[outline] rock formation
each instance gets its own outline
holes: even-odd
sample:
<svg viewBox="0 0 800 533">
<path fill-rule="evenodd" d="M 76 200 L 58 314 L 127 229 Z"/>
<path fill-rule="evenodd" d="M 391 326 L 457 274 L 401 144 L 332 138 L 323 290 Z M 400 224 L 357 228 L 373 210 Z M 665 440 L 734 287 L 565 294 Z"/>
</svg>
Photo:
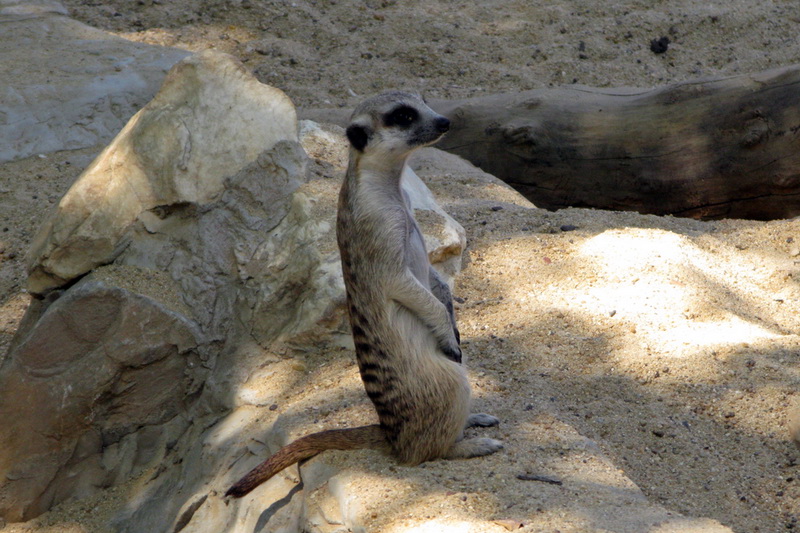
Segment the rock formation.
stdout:
<svg viewBox="0 0 800 533">
<path fill-rule="evenodd" d="M 132 119 L 71 187 L 35 238 L 30 255 L 29 291 L 34 298 L 0 371 L 0 418 L 14 421 L 1 437 L 0 514 L 10 521 L 26 520 L 69 498 L 87 496 L 101 488 L 121 484 L 147 471 L 152 476 L 139 502 L 118 518 L 118 527 L 128 531 L 159 530 L 165 520 L 188 520 L 184 506 L 207 496 L 208 487 L 230 483 L 229 465 L 242 453 L 237 435 L 244 427 L 242 410 L 229 410 L 255 401 L 241 382 L 271 360 L 267 350 L 277 340 L 312 339 L 335 332 L 347 343 L 343 287 L 333 229 L 339 181 L 324 176 L 309 180 L 308 157 L 299 140 L 295 109 L 282 91 L 260 84 L 229 55 L 206 52 L 182 60 L 171 70 L 158 94 Z M 420 211 L 433 257 L 450 277 L 457 272 L 464 243 L 464 230 L 440 209 L 416 174 L 405 176 L 412 201 Z M 303 142 L 307 150 L 338 150 L 340 161 L 347 158 L 342 133 L 303 123 Z M 224 446 L 219 445 L 219 419 L 227 414 Z M 249 417 L 259 412 L 245 407 Z"/>
</svg>

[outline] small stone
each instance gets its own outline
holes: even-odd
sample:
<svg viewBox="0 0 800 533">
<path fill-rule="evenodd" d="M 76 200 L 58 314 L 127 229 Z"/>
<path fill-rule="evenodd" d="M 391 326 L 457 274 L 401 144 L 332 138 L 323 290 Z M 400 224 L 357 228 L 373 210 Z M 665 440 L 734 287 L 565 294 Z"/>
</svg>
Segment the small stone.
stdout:
<svg viewBox="0 0 800 533">
<path fill-rule="evenodd" d="M 659 37 L 661 38 L 651 40 L 650 44 L 650 48 L 653 53 L 657 54 L 661 54 L 665 53 L 668 49 L 670 43 L 670 39 L 665 36 Z"/>
<path fill-rule="evenodd" d="M 502 206 L 492 206 L 490 210 L 496 212 L 504 209 L 503 208 Z"/>
<path fill-rule="evenodd" d="M 278 407 L 278 405 L 276 404 L 271 404 L 268 409 L 271 411 L 275 411 Z"/>
<path fill-rule="evenodd" d="M 517 520 L 509 519 L 502 519 L 498 520 L 494 520 L 493 523 L 503 527 L 508 530 L 511 531 L 523 528 L 525 524 Z"/>
<path fill-rule="evenodd" d="M 560 230 L 563 232 L 567 232 L 577 230 L 578 228 L 577 226 L 570 224 L 565 224 L 560 226 Z"/>
</svg>

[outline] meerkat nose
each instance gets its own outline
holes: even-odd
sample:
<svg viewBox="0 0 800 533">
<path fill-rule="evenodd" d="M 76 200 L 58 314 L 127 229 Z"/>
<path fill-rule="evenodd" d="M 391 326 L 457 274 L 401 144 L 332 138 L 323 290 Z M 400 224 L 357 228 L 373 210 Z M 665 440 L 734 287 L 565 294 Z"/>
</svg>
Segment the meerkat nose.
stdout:
<svg viewBox="0 0 800 533">
<path fill-rule="evenodd" d="M 434 124 L 436 128 L 439 132 L 443 133 L 448 131 L 450 126 L 450 120 L 442 116 L 434 120 Z"/>
</svg>

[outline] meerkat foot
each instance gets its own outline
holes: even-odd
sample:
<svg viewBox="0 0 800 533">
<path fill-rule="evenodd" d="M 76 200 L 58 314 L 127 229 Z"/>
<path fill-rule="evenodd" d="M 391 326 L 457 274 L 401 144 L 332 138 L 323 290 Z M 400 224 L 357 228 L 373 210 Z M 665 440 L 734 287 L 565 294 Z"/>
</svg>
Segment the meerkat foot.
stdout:
<svg viewBox="0 0 800 533">
<path fill-rule="evenodd" d="M 489 438 L 474 438 L 462 440 L 454 444 L 445 457 L 446 459 L 469 458 L 483 456 L 491 454 L 503 448 L 502 442 Z"/>
<path fill-rule="evenodd" d="M 500 421 L 497 417 L 484 413 L 474 413 L 469 415 L 465 427 L 491 427 L 499 425 Z"/>
</svg>

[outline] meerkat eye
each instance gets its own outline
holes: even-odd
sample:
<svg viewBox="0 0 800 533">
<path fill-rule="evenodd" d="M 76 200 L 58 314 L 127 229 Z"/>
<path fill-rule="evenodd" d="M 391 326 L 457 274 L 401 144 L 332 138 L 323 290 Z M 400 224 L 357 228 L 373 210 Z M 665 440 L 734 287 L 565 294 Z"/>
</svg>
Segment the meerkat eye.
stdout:
<svg viewBox="0 0 800 533">
<path fill-rule="evenodd" d="M 403 127 L 409 127 L 418 117 L 418 112 L 413 108 L 406 106 L 401 106 L 394 110 L 385 117 L 385 125 L 388 127 L 394 126 Z"/>
</svg>

